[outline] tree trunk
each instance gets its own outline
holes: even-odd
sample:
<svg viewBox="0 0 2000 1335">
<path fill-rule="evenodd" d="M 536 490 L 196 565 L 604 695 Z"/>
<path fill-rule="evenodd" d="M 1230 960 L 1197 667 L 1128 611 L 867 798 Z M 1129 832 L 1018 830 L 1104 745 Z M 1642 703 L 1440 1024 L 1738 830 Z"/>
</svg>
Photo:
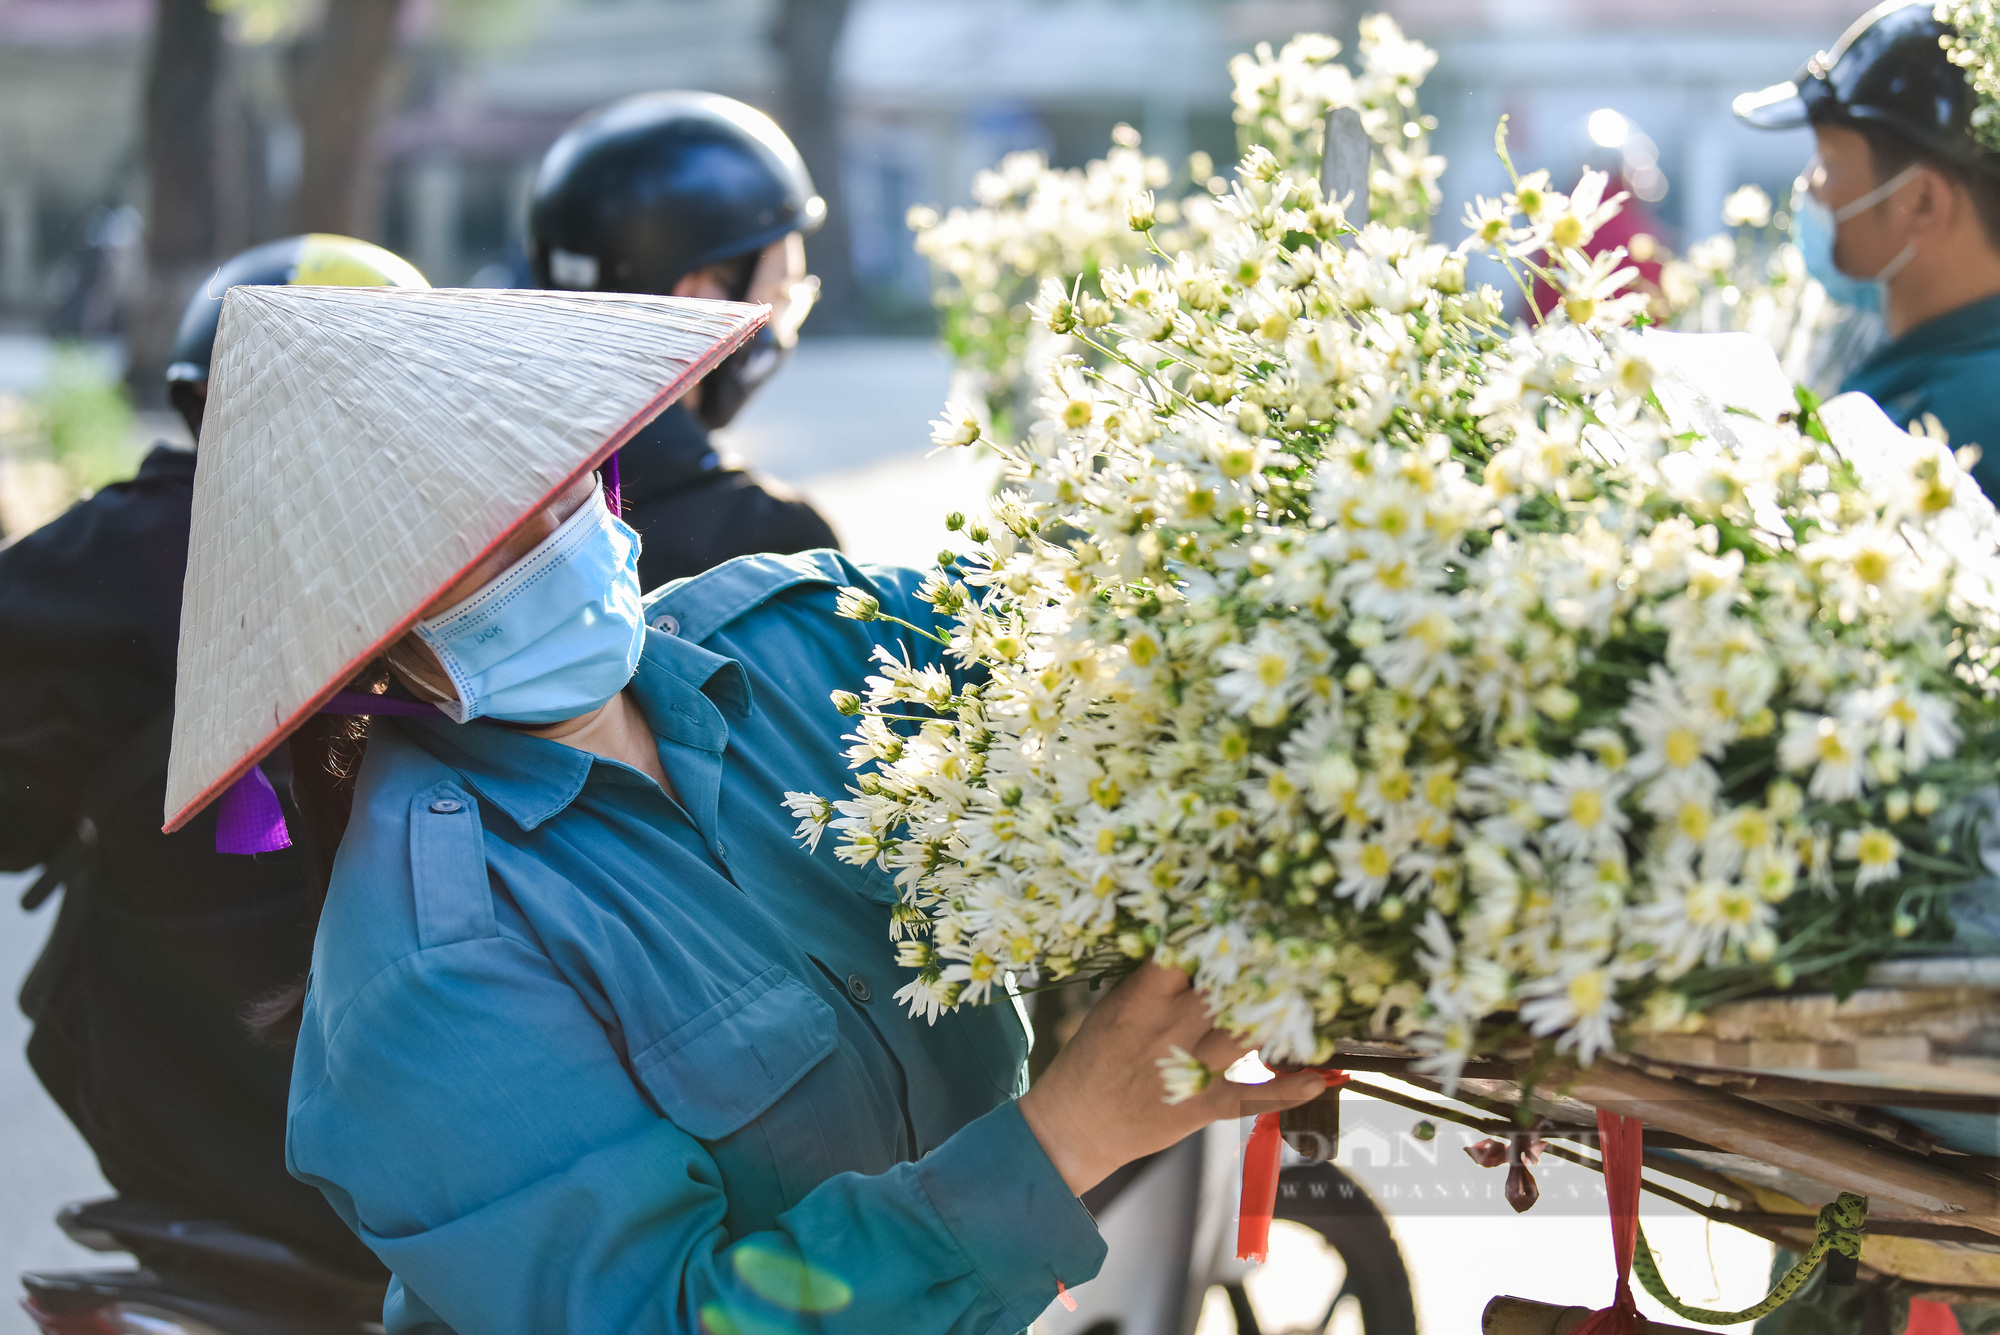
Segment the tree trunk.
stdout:
<svg viewBox="0 0 2000 1335">
<path fill-rule="evenodd" d="M 320 30 L 293 52 L 291 98 L 302 139 L 302 171 L 291 208 L 292 229 L 370 237 L 379 232 L 379 196 L 369 172 L 384 83 L 395 48 L 402 0 L 328 0 Z"/>
<path fill-rule="evenodd" d="M 784 86 L 779 90 L 778 119 L 799 150 L 828 209 L 825 223 L 807 242 L 809 265 L 822 282 L 819 305 L 808 328 L 821 332 L 849 332 L 868 323 L 867 303 L 852 266 L 851 233 L 842 180 L 842 108 L 836 83 L 835 51 L 850 8 L 849 0 L 780 0 L 773 39 L 782 61 Z"/>
<path fill-rule="evenodd" d="M 143 137 L 146 174 L 146 281 L 129 329 L 129 381 L 144 403 L 163 399 L 161 377 L 183 305 L 217 260 L 216 148 L 219 95 L 227 53 L 222 17 L 204 0 L 156 0 L 154 33 L 145 89 Z"/>
</svg>

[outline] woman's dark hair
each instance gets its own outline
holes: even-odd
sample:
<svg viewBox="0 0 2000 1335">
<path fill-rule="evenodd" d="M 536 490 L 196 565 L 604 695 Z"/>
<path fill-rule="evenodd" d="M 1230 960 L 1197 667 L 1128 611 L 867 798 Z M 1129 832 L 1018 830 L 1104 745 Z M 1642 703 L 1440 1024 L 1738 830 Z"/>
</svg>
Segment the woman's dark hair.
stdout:
<svg viewBox="0 0 2000 1335">
<path fill-rule="evenodd" d="M 308 912 L 315 930 L 327 896 L 334 856 L 344 835 L 351 811 L 355 780 L 366 748 L 369 717 L 314 713 L 289 739 L 293 799 L 297 820 L 294 827 L 305 863 Z M 297 1039 L 309 977 L 303 977 L 248 1006 L 244 1018 L 256 1038 L 276 1046 L 291 1046 Z M 388 687 L 388 670 L 378 661 L 348 685 L 347 690 L 378 694 Z"/>
<path fill-rule="evenodd" d="M 1988 244 L 2000 251 L 2000 170 L 1969 166 L 1927 150 L 1893 129 L 1873 124 L 1857 123 L 1852 128 L 1862 135 L 1869 148 L 1871 167 L 1878 183 L 1885 182 L 1915 162 L 1939 172 L 1966 190 Z"/>
</svg>

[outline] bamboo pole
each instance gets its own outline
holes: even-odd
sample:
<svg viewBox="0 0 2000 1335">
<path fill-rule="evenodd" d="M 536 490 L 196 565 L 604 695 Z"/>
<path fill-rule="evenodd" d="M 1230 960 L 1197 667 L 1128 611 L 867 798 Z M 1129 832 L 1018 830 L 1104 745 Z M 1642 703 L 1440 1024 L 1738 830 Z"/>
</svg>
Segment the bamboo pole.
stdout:
<svg viewBox="0 0 2000 1335">
<path fill-rule="evenodd" d="M 1725 1152 L 1745 1156 L 1835 1187 L 1862 1193 L 1879 1203 L 1888 1203 L 2000 1235 L 2000 1188 L 1941 1168 L 1937 1163 L 1868 1142 L 1812 1122 L 1709 1089 L 1650 1076 L 1607 1060 L 1586 1069 L 1552 1073 L 1546 1084 L 1597 1107 L 1703 1141 Z"/>
</svg>

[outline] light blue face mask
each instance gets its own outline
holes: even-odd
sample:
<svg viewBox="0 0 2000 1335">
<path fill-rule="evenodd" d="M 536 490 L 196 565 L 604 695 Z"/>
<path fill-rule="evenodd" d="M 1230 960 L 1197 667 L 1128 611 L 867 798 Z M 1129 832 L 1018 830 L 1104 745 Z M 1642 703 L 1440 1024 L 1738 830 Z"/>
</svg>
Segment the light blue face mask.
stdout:
<svg viewBox="0 0 2000 1335">
<path fill-rule="evenodd" d="M 639 536 L 607 509 L 601 486 L 582 507 L 520 561 L 464 602 L 415 624 L 414 630 L 435 652 L 455 686 L 459 700 L 437 706 L 460 724 L 481 717 L 531 724 L 553 723 L 591 712 L 614 698 L 634 676 L 645 638 L 637 565 Z"/>
<path fill-rule="evenodd" d="M 1872 278 L 1855 278 L 1841 271 L 1835 264 L 1834 251 L 1839 225 L 1894 194 L 1913 179 L 1922 167 L 1914 163 L 1894 177 L 1834 212 L 1803 186 L 1803 181 L 1793 194 L 1794 242 L 1799 246 L 1808 273 L 1824 287 L 1832 300 L 1861 312 L 1880 313 L 1885 285 L 1915 256 L 1915 244 L 1908 245 Z"/>
</svg>

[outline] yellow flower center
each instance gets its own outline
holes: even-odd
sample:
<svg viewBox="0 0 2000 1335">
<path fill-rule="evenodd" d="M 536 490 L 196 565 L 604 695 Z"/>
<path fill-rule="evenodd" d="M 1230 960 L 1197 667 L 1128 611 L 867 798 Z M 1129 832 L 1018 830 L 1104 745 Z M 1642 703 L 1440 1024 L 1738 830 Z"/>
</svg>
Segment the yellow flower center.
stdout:
<svg viewBox="0 0 2000 1335">
<path fill-rule="evenodd" d="M 1550 230 L 1550 240 L 1552 245 L 1562 247 L 1575 247 L 1583 241 L 1584 227 L 1582 220 L 1573 213 L 1565 213 L 1554 222 Z"/>
<path fill-rule="evenodd" d="M 1585 829 L 1595 828 L 1602 819 L 1604 812 L 1603 794 L 1595 790 L 1583 790 L 1572 794 L 1569 804 L 1569 816 L 1572 822 Z"/>
<path fill-rule="evenodd" d="M 1895 861 L 1899 852 L 1898 841 L 1886 831 L 1879 829 L 1868 829 L 1862 833 L 1857 842 L 1857 859 L 1863 866 L 1876 867 L 1885 866 Z"/>
<path fill-rule="evenodd" d="M 1739 814 L 1735 822 L 1734 833 L 1738 844 L 1745 849 L 1758 848 L 1768 843 L 1773 834 L 1770 821 L 1763 813 L 1756 811 L 1746 811 Z"/>
<path fill-rule="evenodd" d="M 1683 769 L 1693 764 L 1701 755 L 1700 739 L 1690 730 L 1677 727 L 1669 731 L 1664 739 L 1663 752 L 1669 765 L 1678 769 Z"/>
<path fill-rule="evenodd" d="M 1875 548 L 1867 548 L 1858 553 L 1853 564 L 1855 574 L 1866 583 L 1879 586 L 1886 580 L 1892 568 L 1893 558 L 1889 552 Z"/>
<path fill-rule="evenodd" d="M 1676 823 L 1679 830 L 1692 840 L 1699 841 L 1707 836 L 1711 823 L 1711 813 L 1707 807 L 1695 802 L 1683 803 L 1677 815 Z"/>
<path fill-rule="evenodd" d="M 1407 771 L 1398 770 L 1383 773 L 1378 776 L 1377 783 L 1378 791 L 1385 801 L 1397 803 L 1407 800 L 1411 794 L 1413 786 L 1411 777 Z"/>
<path fill-rule="evenodd" d="M 1256 672 L 1259 680 L 1266 688 L 1273 688 L 1283 683 L 1289 671 L 1288 661 L 1283 655 L 1275 653 L 1265 653 L 1258 658 Z"/>
<path fill-rule="evenodd" d="M 1371 844 L 1364 845 L 1359 858 L 1359 865 L 1363 873 L 1370 878 L 1379 878 L 1387 876 L 1391 867 L 1391 860 L 1386 850 L 1379 845 Z"/>
<path fill-rule="evenodd" d="M 1579 1016 L 1593 1016 L 1601 1010 L 1609 999 L 1610 993 L 1609 980 L 1602 969 L 1593 969 L 1580 974 L 1569 982 L 1567 994 L 1572 1007 Z"/>
</svg>

